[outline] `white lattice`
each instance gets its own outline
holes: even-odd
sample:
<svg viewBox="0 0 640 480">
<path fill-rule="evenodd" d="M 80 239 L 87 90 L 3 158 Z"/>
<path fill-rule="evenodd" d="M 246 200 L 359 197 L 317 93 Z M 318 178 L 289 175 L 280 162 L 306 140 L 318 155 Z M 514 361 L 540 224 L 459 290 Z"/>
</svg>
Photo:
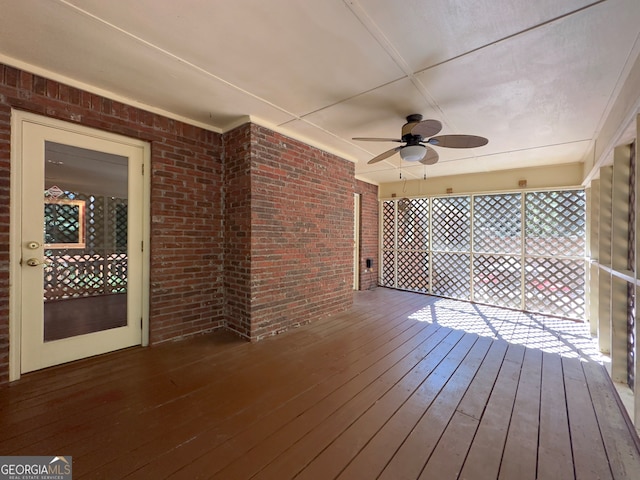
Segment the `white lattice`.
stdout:
<svg viewBox="0 0 640 480">
<path fill-rule="evenodd" d="M 391 249 L 395 248 L 395 201 L 384 201 L 382 205 L 382 222 L 383 226 L 382 241 L 383 249 Z"/>
<path fill-rule="evenodd" d="M 433 250 L 450 252 L 463 251 L 469 251 L 470 247 L 470 197 L 465 196 L 463 197 L 452 197 L 434 198 L 432 201 L 432 227 L 433 231 L 432 240 Z"/>
<path fill-rule="evenodd" d="M 585 311 L 585 274 L 584 259 L 585 237 L 585 204 L 583 190 L 564 191 L 527 192 L 522 203 L 522 193 L 488 195 L 439 197 L 431 199 L 403 199 L 383 202 L 383 240 L 381 285 L 497 305 L 545 313 L 583 319 Z M 524 215 L 525 232 L 520 231 Z M 470 225 L 473 210 L 473 231 Z M 473 261 L 473 281 L 471 276 Z"/>
<path fill-rule="evenodd" d="M 521 193 L 489 195 L 475 196 L 473 206 L 473 238 L 474 252 L 485 253 L 514 253 L 519 254 L 521 250 Z"/>
<path fill-rule="evenodd" d="M 70 199 L 84 200 L 86 204 L 84 224 L 86 245 L 84 249 L 46 249 L 45 254 L 48 263 L 44 269 L 44 296 L 47 300 L 108 294 L 113 293 L 123 293 L 127 291 L 127 206 L 126 199 L 67 193 Z"/>
<path fill-rule="evenodd" d="M 381 286 L 391 287 L 395 287 L 395 282 L 396 278 L 395 271 L 395 264 L 396 252 L 393 250 L 387 250 L 382 252 L 382 268 L 380 282 Z"/>
<path fill-rule="evenodd" d="M 583 191 L 572 190 L 567 191 L 527 192 L 525 199 L 526 216 L 525 214 L 526 250 L 526 255 L 542 255 L 583 256 L 585 251 L 585 228 L 586 222 L 585 197 Z"/>
<path fill-rule="evenodd" d="M 529 310 L 580 319 L 584 318 L 585 310 L 585 265 L 584 260 L 579 260 L 551 258 L 541 258 L 535 257 L 526 259 L 525 292 L 525 308 Z"/>
<path fill-rule="evenodd" d="M 398 201 L 398 248 L 405 250 L 424 250 L 428 249 L 429 243 L 429 223 L 428 210 L 429 206 L 428 199 L 408 199 Z"/>
<path fill-rule="evenodd" d="M 437 295 L 466 300 L 470 300 L 470 255 L 466 254 L 433 253 L 433 259 L 432 292 Z"/>
<path fill-rule="evenodd" d="M 520 257 L 506 256 L 480 255 L 476 254 L 473 261 L 474 269 L 474 301 L 513 308 L 521 308 L 521 266 Z"/>
<path fill-rule="evenodd" d="M 398 251 L 398 283 L 397 287 L 402 289 L 414 291 L 427 292 L 429 289 L 429 270 L 428 253 L 419 251 Z"/>
</svg>

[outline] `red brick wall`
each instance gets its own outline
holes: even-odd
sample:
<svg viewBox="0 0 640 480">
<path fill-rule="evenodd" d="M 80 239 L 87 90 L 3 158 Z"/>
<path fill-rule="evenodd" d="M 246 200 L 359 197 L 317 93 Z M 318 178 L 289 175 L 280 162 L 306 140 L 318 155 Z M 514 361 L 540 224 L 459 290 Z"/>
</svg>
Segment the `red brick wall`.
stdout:
<svg viewBox="0 0 640 480">
<path fill-rule="evenodd" d="M 251 235 L 252 251 L 251 287 L 252 339 L 258 339 L 309 321 L 315 317 L 332 314 L 350 308 L 353 298 L 353 194 L 354 164 L 342 159 L 256 125 L 252 125 L 252 176 L 251 201 L 252 231 Z"/>
<path fill-rule="evenodd" d="M 252 259 L 251 244 L 251 139 L 251 125 L 246 124 L 224 135 L 225 189 L 225 236 L 224 281 L 226 295 L 225 316 L 228 328 L 246 339 L 251 339 L 251 263 Z"/>
<path fill-rule="evenodd" d="M 151 191 L 152 243 L 151 247 L 150 332 L 152 343 L 191 334 L 223 325 L 223 206 L 221 193 L 223 180 L 222 139 L 218 134 L 136 108 L 0 64 L 0 384 L 8 381 L 8 355 L 9 343 L 8 320 L 10 136 L 10 112 L 12 107 L 151 142 Z"/>
<path fill-rule="evenodd" d="M 153 344 L 225 326 L 248 339 L 255 340 L 351 307 L 352 297 L 354 164 L 256 125 L 246 124 L 223 136 L 0 64 L 0 384 L 7 382 L 9 342 L 8 321 L 9 283 L 10 111 L 15 108 L 147 141 L 151 144 L 151 238 L 150 339 Z M 377 195 L 377 188 L 357 181 L 357 187 L 363 194 L 363 216 L 371 216 L 369 205 Z M 369 232 L 363 237 L 363 259 L 371 254 Z"/>
<path fill-rule="evenodd" d="M 179 128 L 165 131 L 151 143 L 152 152 L 150 306 L 150 342 L 155 343 L 212 330 L 224 325 L 224 296 L 223 273 L 224 241 L 222 187 L 223 183 L 222 148 L 220 136 L 212 132 L 178 123 Z"/>
<path fill-rule="evenodd" d="M 225 270 L 226 308 L 227 327 L 247 339 L 255 340 L 284 331 L 318 317 L 338 312 L 350 307 L 352 302 L 353 164 L 257 125 L 245 124 L 224 135 L 226 175 L 225 180 L 226 227 Z"/>
<path fill-rule="evenodd" d="M 360 237 L 360 290 L 365 290 L 376 287 L 379 269 L 378 266 L 378 253 L 379 219 L 378 186 L 356 180 L 355 183 L 355 192 L 361 194 Z M 373 259 L 373 264 L 371 269 L 367 269 L 366 264 L 366 258 Z"/>
</svg>

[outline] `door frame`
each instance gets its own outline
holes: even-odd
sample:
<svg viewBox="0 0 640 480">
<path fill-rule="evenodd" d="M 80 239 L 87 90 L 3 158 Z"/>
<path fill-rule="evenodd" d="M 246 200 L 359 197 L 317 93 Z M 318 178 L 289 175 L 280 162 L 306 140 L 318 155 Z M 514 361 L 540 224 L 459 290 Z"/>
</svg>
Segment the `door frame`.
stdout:
<svg viewBox="0 0 640 480">
<path fill-rule="evenodd" d="M 21 317 L 22 313 L 21 300 L 22 295 L 21 238 L 22 183 L 23 179 L 22 168 L 23 123 L 35 123 L 46 127 L 68 131 L 73 133 L 140 148 L 143 154 L 143 215 L 142 236 L 143 240 L 142 265 L 142 304 L 141 308 L 142 318 L 142 346 L 147 346 L 149 342 L 149 287 L 150 265 L 150 173 L 150 143 L 72 123 L 18 110 L 11 109 L 11 122 L 10 221 L 9 282 L 9 381 L 19 380 L 21 373 L 21 348 L 22 332 Z"/>
<path fill-rule="evenodd" d="M 354 193 L 354 225 L 353 223 L 354 232 L 353 243 L 354 241 L 353 262 L 353 290 L 360 290 L 360 273 L 361 269 L 360 264 L 361 259 L 360 238 L 361 212 L 361 193 Z"/>
</svg>

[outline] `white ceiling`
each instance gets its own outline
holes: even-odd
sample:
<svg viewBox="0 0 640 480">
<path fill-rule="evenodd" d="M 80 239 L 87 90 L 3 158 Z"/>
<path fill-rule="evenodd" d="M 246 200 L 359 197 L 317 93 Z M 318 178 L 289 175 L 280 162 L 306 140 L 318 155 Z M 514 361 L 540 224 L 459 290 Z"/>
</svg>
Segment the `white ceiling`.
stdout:
<svg viewBox="0 0 640 480">
<path fill-rule="evenodd" d="M 223 132 L 250 116 L 254 121 L 355 161 L 357 177 L 377 184 L 398 180 L 399 154 L 371 166 L 366 161 L 398 144 L 352 141 L 355 136 L 398 137 L 406 116 L 414 112 L 443 122 L 442 134 L 462 133 L 488 137 L 489 145 L 471 150 L 439 149 L 440 163 L 426 168 L 428 176 L 435 176 L 584 161 L 630 67 L 640 52 L 640 0 L 633 0 L 240 0 L 0 0 L 0 61 L 48 75 L 103 94 Z M 403 178 L 422 178 L 426 167 L 409 163 L 402 165 Z"/>
</svg>

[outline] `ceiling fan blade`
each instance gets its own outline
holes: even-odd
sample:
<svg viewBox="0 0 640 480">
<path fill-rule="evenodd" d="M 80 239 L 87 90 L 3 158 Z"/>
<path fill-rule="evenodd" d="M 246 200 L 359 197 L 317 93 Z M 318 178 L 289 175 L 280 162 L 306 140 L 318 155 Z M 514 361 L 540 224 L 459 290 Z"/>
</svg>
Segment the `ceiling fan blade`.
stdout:
<svg viewBox="0 0 640 480">
<path fill-rule="evenodd" d="M 453 135 L 444 135 L 431 138 L 426 142 L 430 144 L 441 147 L 454 148 L 473 148 L 483 146 L 488 143 L 488 139 L 479 136 L 459 134 L 461 135 L 451 134 Z"/>
<path fill-rule="evenodd" d="M 426 154 L 424 158 L 420 161 L 421 164 L 428 165 L 433 165 L 437 163 L 439 159 L 439 156 L 437 152 L 432 148 L 428 146 L 425 146 L 426 150 Z"/>
<path fill-rule="evenodd" d="M 387 138 L 367 137 L 353 137 L 352 140 L 361 141 L 370 141 L 391 142 L 402 142 L 402 140 L 393 138 Z"/>
<path fill-rule="evenodd" d="M 390 157 L 396 153 L 401 150 L 402 147 L 396 147 L 394 148 L 389 150 L 373 158 L 367 162 L 369 164 L 373 164 L 383 160 Z"/>
<path fill-rule="evenodd" d="M 416 135 L 420 135 L 424 138 L 432 137 L 441 131 L 442 127 L 441 121 L 430 119 L 416 123 L 411 129 L 411 134 Z"/>
</svg>

